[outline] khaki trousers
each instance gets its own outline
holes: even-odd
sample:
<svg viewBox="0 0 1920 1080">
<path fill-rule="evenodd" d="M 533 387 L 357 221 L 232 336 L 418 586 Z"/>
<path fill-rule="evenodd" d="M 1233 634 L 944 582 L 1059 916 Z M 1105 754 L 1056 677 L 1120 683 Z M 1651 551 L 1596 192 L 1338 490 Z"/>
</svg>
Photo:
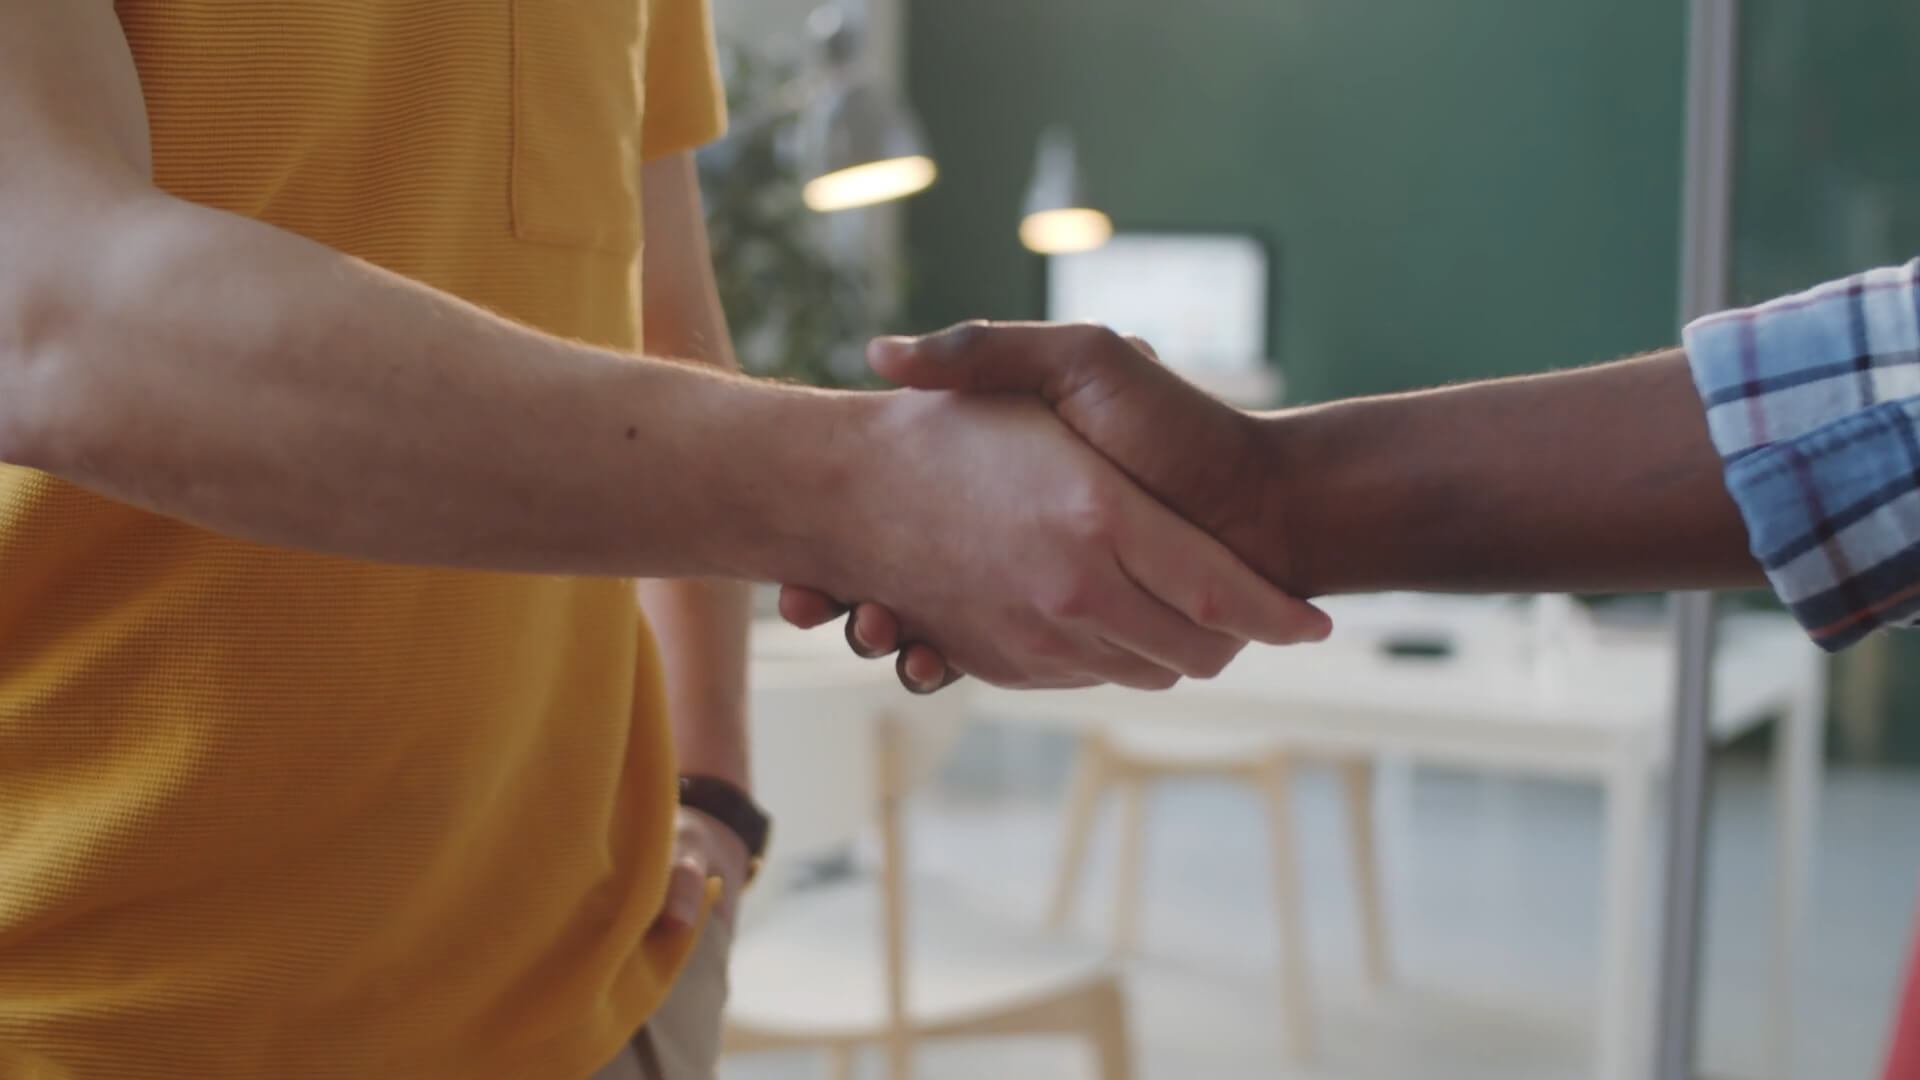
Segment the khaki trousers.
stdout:
<svg viewBox="0 0 1920 1080">
<path fill-rule="evenodd" d="M 731 944 L 731 930 L 717 921 L 711 921 L 665 1001 L 635 1038 L 620 1054 L 594 1074 L 592 1080 L 715 1080 L 719 1056 L 723 1007 L 728 997 L 727 962 Z"/>
</svg>

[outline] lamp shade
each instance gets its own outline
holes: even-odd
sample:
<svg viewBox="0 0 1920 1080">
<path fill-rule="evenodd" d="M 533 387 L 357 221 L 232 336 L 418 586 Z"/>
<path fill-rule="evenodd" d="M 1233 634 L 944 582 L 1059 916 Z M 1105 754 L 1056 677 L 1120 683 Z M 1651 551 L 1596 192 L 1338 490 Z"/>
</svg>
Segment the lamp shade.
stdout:
<svg viewBox="0 0 1920 1080">
<path fill-rule="evenodd" d="M 1112 225 L 1106 214 L 1087 205 L 1072 134 L 1064 128 L 1051 127 L 1041 133 L 1035 170 L 1025 198 L 1020 234 L 1023 245 L 1038 253 L 1051 255 L 1087 251 L 1103 246 L 1112 235 Z"/>
<path fill-rule="evenodd" d="M 818 9 L 810 20 L 826 84 L 807 109 L 801 125 L 801 148 L 804 179 L 803 198 L 810 209 L 823 212 L 854 208 L 905 197 L 927 188 L 938 173 L 926 150 L 919 126 L 907 105 L 874 81 L 860 76 L 860 40 L 858 28 L 837 5 Z"/>
</svg>

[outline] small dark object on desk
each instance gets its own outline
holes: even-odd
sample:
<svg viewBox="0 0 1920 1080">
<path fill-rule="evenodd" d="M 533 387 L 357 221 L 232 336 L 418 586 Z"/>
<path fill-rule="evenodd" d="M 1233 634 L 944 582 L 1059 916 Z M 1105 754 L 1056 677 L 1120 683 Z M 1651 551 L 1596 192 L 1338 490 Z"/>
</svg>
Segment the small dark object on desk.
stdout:
<svg viewBox="0 0 1920 1080">
<path fill-rule="evenodd" d="M 1434 660 L 1450 658 L 1453 654 L 1452 642 L 1448 637 L 1440 635 L 1409 635 L 1388 636 L 1380 644 L 1381 650 L 1391 657 L 1398 659 L 1419 659 Z"/>
</svg>

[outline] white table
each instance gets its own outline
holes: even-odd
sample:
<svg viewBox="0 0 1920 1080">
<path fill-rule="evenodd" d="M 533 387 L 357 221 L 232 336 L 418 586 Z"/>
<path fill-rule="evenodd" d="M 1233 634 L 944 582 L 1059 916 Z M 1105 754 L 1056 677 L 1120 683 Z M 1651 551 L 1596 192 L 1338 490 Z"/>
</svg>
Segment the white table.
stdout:
<svg viewBox="0 0 1920 1080">
<path fill-rule="evenodd" d="M 1674 673 L 1671 636 L 1660 629 L 1601 634 L 1581 659 L 1544 678 L 1525 654 L 1525 631 L 1507 607 L 1467 599 L 1366 598 L 1331 606 L 1339 629 L 1333 642 L 1311 647 L 1250 649 L 1218 679 L 1155 695 L 1115 688 L 1015 693 L 979 686 L 972 691 L 974 715 L 997 722 L 1072 728 L 1163 722 L 1204 713 L 1209 724 L 1245 727 L 1278 735 L 1301 750 L 1386 755 L 1473 769 L 1589 780 L 1603 786 L 1606 806 L 1606 863 L 1596 1073 L 1601 1080 L 1631 1080 L 1644 1075 L 1651 1005 L 1647 905 L 1650 817 L 1657 779 L 1666 765 Z M 1774 747 L 1775 871 L 1768 1060 L 1783 1077 L 1791 1069 L 1792 989 L 1819 786 L 1825 703 L 1825 660 L 1788 618 L 1770 615 L 1736 615 L 1725 620 L 1715 674 L 1713 730 L 1724 741 L 1776 717 L 1783 719 Z M 1411 629 L 1450 637 L 1456 652 L 1448 659 L 1394 659 L 1377 648 L 1382 637 Z"/>
</svg>

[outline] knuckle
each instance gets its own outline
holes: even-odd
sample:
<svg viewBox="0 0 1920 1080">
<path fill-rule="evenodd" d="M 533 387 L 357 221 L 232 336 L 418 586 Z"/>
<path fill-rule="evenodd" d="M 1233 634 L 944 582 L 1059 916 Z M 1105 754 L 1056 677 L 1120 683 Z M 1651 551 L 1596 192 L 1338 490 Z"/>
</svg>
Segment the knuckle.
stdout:
<svg viewBox="0 0 1920 1080">
<path fill-rule="evenodd" d="M 1098 365 L 1110 362 L 1117 356 L 1135 351 L 1131 340 L 1106 326 L 1097 324 L 1086 324 L 1076 343 L 1078 358 L 1083 364 L 1083 371 L 1090 372 L 1098 369 Z"/>
<path fill-rule="evenodd" d="M 1073 325 L 1073 330 L 1078 346 L 1091 350 L 1107 348 L 1122 341 L 1121 335 L 1105 324 L 1089 321 L 1083 321 Z"/>
<path fill-rule="evenodd" d="M 1119 500 L 1109 485 L 1088 481 L 1073 489 L 1058 505 L 1058 513 L 1071 538 L 1083 543 L 1111 541 L 1117 532 L 1120 517 Z"/>
<path fill-rule="evenodd" d="M 1095 614 L 1098 606 L 1099 592 L 1083 572 L 1076 570 L 1062 572 L 1058 579 L 1040 593 L 1037 604 L 1042 615 L 1053 621 L 1071 621 L 1087 618 Z M 1056 653 L 1053 659 L 1064 659 L 1064 650 L 1055 644 Z"/>
<path fill-rule="evenodd" d="M 1204 588 L 1195 596 L 1189 613 L 1193 620 L 1203 626 L 1217 627 L 1227 618 L 1231 605 L 1226 597 L 1215 587 Z"/>
<path fill-rule="evenodd" d="M 973 319 L 952 325 L 929 340 L 939 352 L 948 356 L 960 356 L 975 350 L 984 345 L 993 329 L 993 323 L 983 319 Z"/>
</svg>

